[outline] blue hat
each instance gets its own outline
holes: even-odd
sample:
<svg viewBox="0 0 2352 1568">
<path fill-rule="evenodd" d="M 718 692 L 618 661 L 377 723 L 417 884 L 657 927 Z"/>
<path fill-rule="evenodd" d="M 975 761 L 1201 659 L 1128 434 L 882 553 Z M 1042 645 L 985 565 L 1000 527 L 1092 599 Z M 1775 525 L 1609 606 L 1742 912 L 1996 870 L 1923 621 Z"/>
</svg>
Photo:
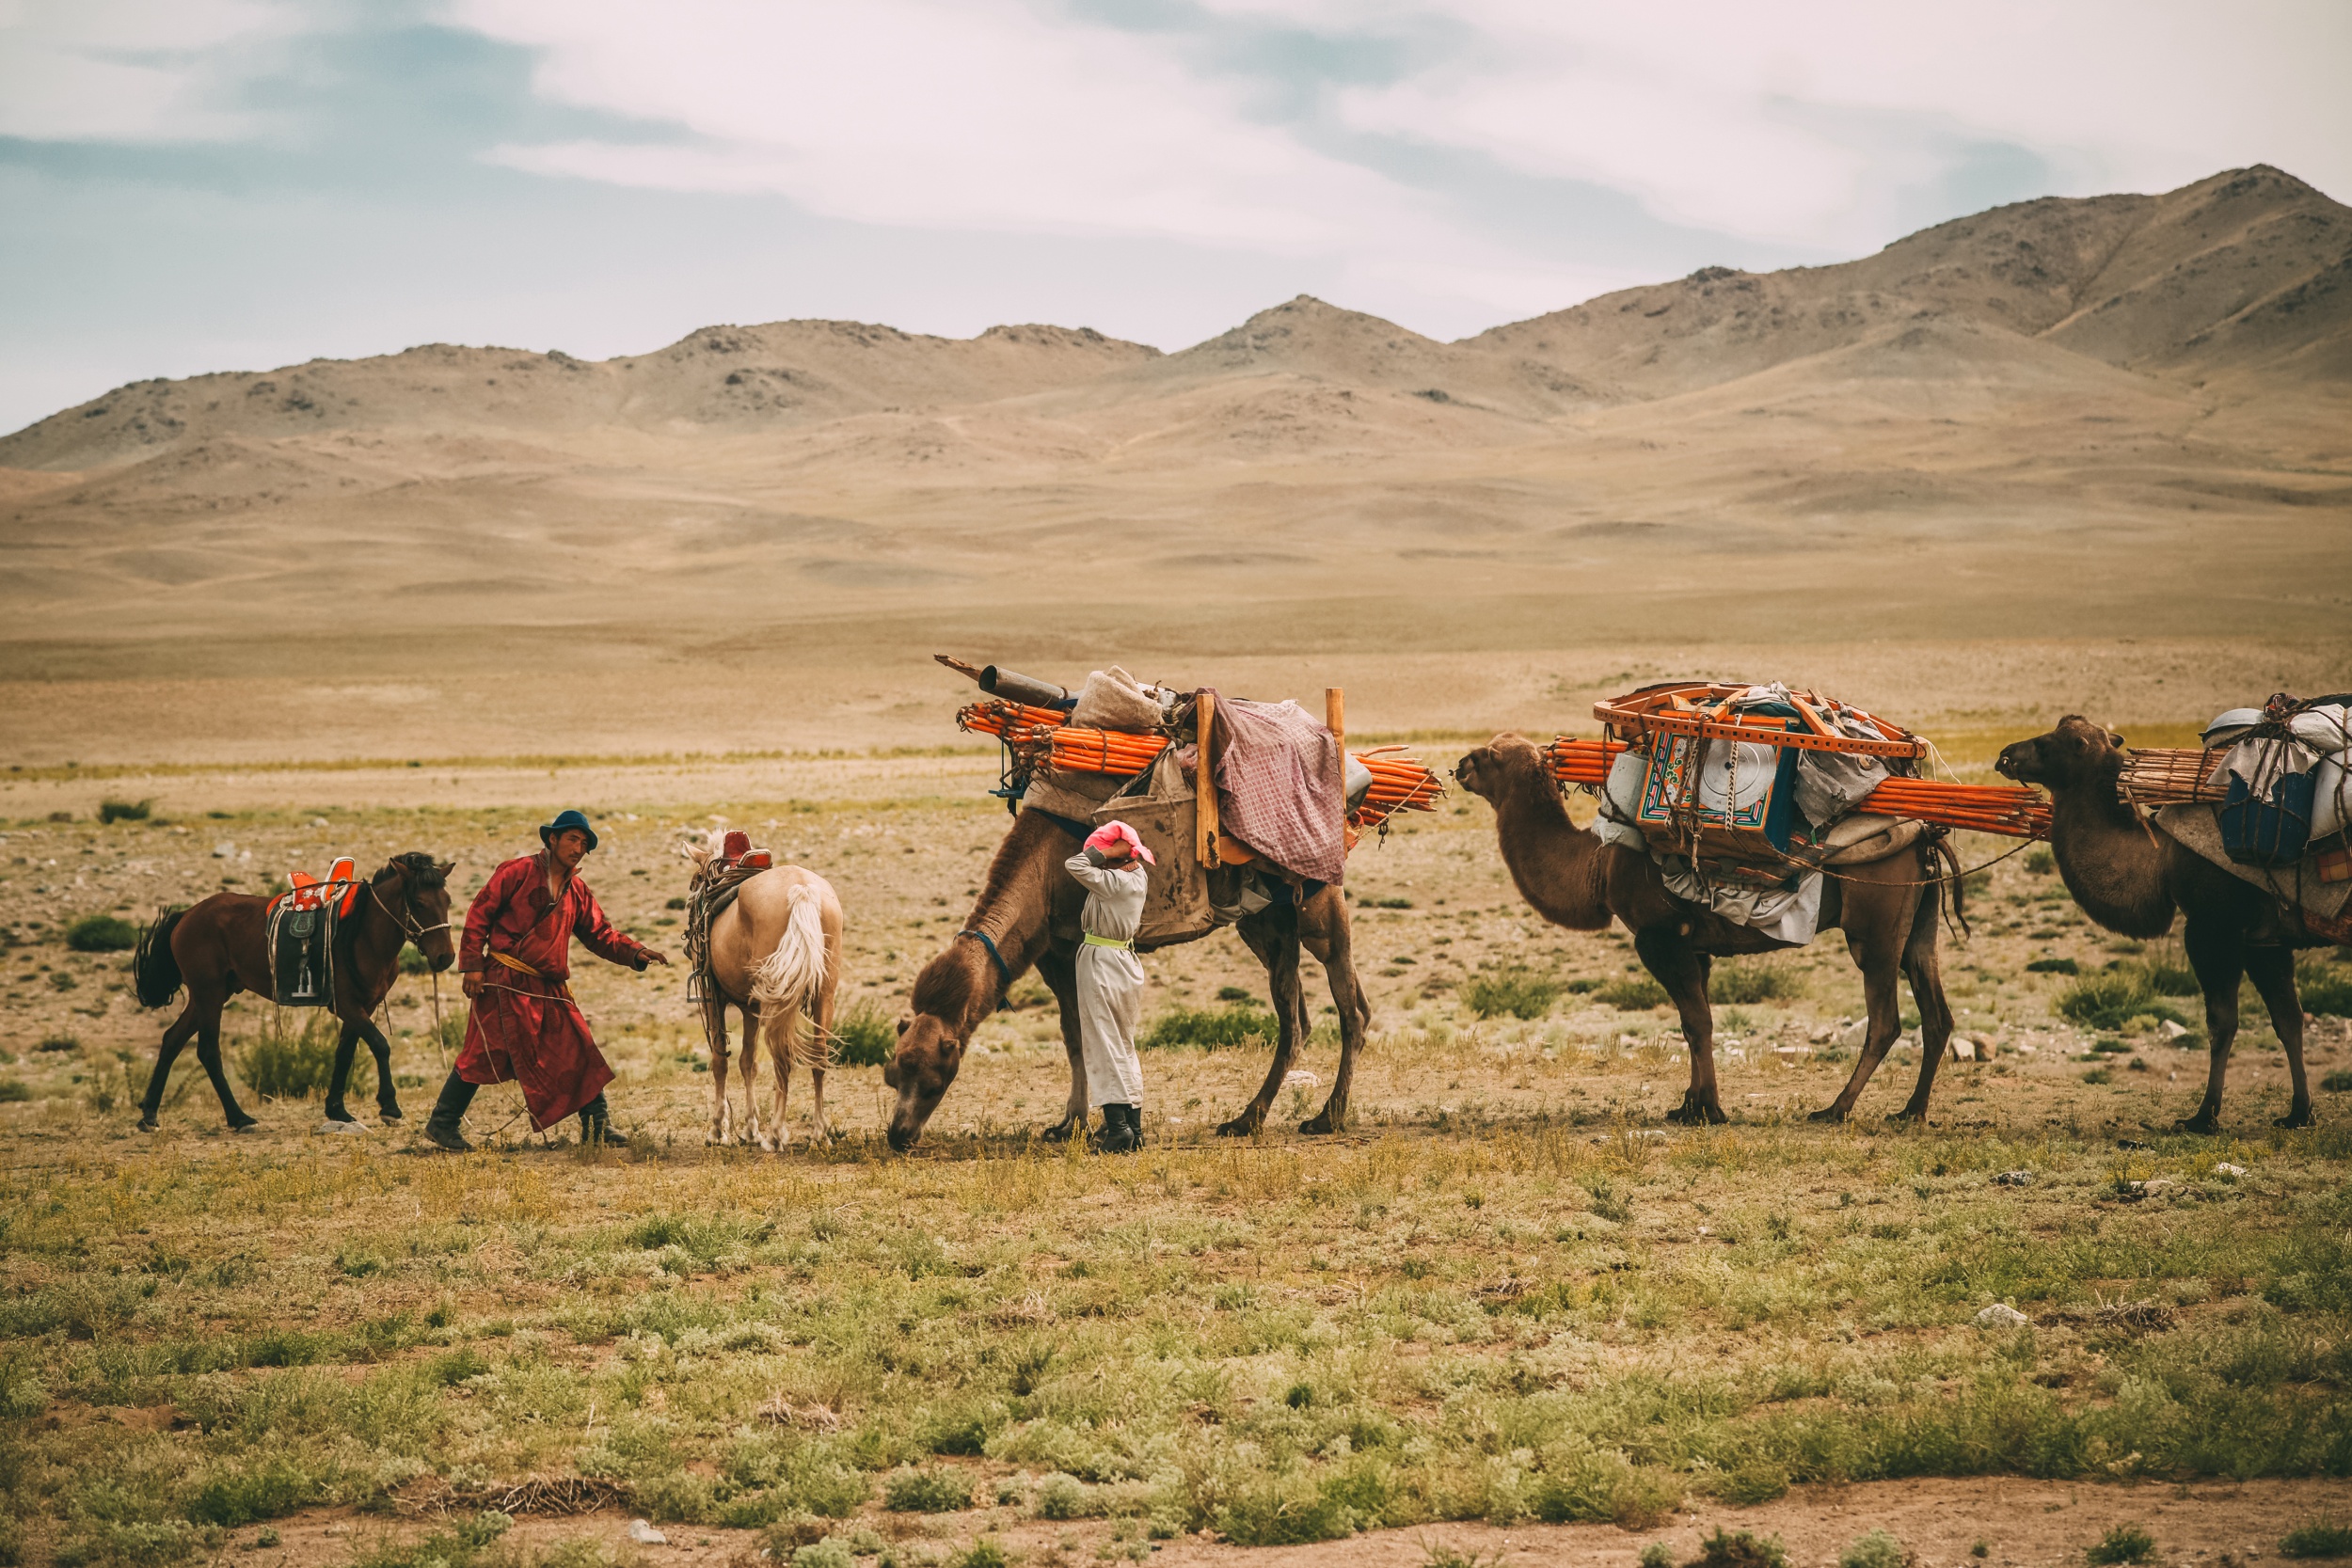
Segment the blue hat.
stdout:
<svg viewBox="0 0 2352 1568">
<path fill-rule="evenodd" d="M 586 833 L 588 848 L 592 851 L 596 848 L 598 841 L 597 834 L 583 813 L 577 809 L 566 809 L 538 830 L 544 845 L 557 833 L 568 830 L 578 830 Z"/>
</svg>

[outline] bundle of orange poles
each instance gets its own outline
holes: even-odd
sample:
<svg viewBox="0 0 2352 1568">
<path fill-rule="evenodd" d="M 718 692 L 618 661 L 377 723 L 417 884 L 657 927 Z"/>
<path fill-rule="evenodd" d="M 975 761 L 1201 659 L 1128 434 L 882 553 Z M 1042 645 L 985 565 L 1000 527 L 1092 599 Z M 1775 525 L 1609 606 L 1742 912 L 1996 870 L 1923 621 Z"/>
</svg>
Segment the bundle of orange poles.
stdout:
<svg viewBox="0 0 2352 1568">
<path fill-rule="evenodd" d="M 2049 803 L 2030 787 L 1963 784 L 1895 776 L 1882 783 L 1856 807 L 1859 811 L 1910 818 L 1960 829 L 2029 839 L 2047 837 L 2050 818 Z M 1601 784 L 1616 756 L 1629 749 L 1620 741 L 1576 739 L 1561 736 L 1546 749 L 1553 778 L 1563 784 Z"/>
</svg>

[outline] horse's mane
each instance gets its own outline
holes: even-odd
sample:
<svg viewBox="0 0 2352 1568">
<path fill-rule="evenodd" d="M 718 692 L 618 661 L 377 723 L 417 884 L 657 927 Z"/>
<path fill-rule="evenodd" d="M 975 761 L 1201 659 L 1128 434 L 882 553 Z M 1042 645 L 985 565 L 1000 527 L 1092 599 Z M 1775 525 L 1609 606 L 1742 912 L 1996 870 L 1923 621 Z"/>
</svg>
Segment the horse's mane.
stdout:
<svg viewBox="0 0 2352 1568">
<path fill-rule="evenodd" d="M 413 891 L 422 892 L 437 889 L 445 883 L 445 871 L 430 853 L 420 851 L 409 851 L 394 855 L 388 863 L 386 870 L 398 869 Z"/>
</svg>

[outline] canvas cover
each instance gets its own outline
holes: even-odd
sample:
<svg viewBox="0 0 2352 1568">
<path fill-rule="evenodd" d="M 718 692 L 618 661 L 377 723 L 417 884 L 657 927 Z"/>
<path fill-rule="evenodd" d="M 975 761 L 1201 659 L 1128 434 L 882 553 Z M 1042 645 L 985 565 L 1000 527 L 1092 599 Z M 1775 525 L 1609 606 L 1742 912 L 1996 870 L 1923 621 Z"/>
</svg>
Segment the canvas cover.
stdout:
<svg viewBox="0 0 2352 1568">
<path fill-rule="evenodd" d="M 1155 858 L 1136 940 L 1147 948 L 1201 937 L 1215 926 L 1206 873 L 1196 855 L 1197 797 L 1175 752 L 1164 752 L 1152 768 L 1120 793 L 1093 809 L 1089 819 L 1097 825 L 1114 820 L 1126 822 Z"/>
<path fill-rule="evenodd" d="M 2300 911 L 2312 933 L 2341 943 L 2352 942 L 2352 863 L 2339 840 L 2291 866 L 2270 867 L 2247 864 L 2235 858 L 2225 841 L 2217 809 L 2210 803 L 2173 804 L 2159 809 L 2153 819 L 2158 829 L 2205 860 Z"/>
</svg>

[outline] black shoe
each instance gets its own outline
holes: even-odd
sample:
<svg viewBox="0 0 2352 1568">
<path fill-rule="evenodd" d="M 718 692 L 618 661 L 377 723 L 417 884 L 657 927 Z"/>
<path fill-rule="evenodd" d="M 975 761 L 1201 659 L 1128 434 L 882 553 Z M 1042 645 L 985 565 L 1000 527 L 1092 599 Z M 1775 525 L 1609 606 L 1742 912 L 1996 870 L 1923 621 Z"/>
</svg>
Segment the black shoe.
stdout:
<svg viewBox="0 0 2352 1568">
<path fill-rule="evenodd" d="M 477 1086 L 465 1081 L 453 1069 L 445 1082 L 425 1125 L 424 1136 L 437 1147 L 452 1152 L 470 1152 L 471 1147 L 461 1134 L 462 1119 L 477 1090 Z"/>
<path fill-rule="evenodd" d="M 630 1140 L 612 1127 L 608 1105 L 604 1094 L 600 1094 L 580 1112 L 582 1147 L 598 1146 L 616 1148 L 628 1147 Z"/>
<path fill-rule="evenodd" d="M 459 1153 L 471 1152 L 472 1146 L 463 1137 L 458 1122 L 453 1119 L 446 1120 L 437 1117 L 427 1120 L 424 1129 L 424 1135 L 428 1142 L 444 1150 Z"/>
<path fill-rule="evenodd" d="M 1103 1152 L 1128 1153 L 1136 1151 L 1142 1145 L 1139 1110 L 1132 1104 L 1104 1104 L 1103 1129 L 1095 1137 L 1095 1147 Z"/>
</svg>

